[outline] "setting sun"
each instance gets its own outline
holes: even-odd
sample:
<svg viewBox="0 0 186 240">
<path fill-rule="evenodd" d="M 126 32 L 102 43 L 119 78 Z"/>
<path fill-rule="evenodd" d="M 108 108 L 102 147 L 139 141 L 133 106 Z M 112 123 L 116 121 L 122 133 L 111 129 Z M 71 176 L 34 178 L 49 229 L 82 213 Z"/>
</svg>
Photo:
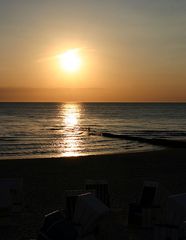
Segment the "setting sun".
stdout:
<svg viewBox="0 0 186 240">
<path fill-rule="evenodd" d="M 80 68 L 81 62 L 81 61 L 80 57 L 78 53 L 78 49 L 71 49 L 59 55 L 59 59 L 60 65 L 62 69 L 68 72 L 72 72 L 76 71 Z"/>
</svg>

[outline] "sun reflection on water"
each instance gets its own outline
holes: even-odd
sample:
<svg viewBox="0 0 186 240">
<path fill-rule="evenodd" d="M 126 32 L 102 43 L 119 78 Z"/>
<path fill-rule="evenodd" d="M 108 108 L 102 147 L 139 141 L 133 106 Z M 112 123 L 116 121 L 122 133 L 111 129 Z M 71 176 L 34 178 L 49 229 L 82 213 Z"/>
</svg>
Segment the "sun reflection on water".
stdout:
<svg viewBox="0 0 186 240">
<path fill-rule="evenodd" d="M 78 104 L 65 104 L 62 109 L 63 119 L 63 127 L 64 125 L 63 134 L 63 142 L 61 151 L 63 156 L 77 156 L 79 155 L 78 150 L 80 148 L 80 144 L 81 140 L 80 140 L 78 135 L 80 131 L 80 122 L 81 110 L 81 106 Z"/>
<path fill-rule="evenodd" d="M 78 122 L 77 116 L 73 113 L 69 112 L 69 114 L 68 112 L 64 120 L 66 126 L 75 126 L 79 123 Z"/>
</svg>

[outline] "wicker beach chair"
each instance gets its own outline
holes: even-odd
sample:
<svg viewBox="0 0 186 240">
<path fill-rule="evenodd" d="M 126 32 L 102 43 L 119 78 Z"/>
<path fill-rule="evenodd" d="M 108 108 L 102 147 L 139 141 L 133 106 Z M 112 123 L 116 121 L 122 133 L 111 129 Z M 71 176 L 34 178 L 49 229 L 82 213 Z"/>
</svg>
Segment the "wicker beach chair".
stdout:
<svg viewBox="0 0 186 240">
<path fill-rule="evenodd" d="M 1 178 L 0 181 L 0 226 L 5 225 L 15 225 L 19 224 L 19 219 L 21 216 L 23 209 L 23 188 L 22 190 L 23 184 L 23 180 L 20 178 Z"/>
<path fill-rule="evenodd" d="M 105 180 L 96 180 L 90 179 L 85 181 L 85 190 L 91 192 L 100 200 L 107 206 L 110 207 L 110 200 L 109 185 L 107 181 Z"/>
</svg>

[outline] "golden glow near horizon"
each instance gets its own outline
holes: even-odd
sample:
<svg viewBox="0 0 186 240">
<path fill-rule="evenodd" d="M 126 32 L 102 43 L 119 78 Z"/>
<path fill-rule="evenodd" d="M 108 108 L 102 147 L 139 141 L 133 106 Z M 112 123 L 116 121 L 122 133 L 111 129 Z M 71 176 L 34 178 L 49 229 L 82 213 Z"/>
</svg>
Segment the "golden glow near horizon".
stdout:
<svg viewBox="0 0 186 240">
<path fill-rule="evenodd" d="M 78 54 L 79 50 L 77 49 L 71 49 L 59 55 L 59 59 L 60 67 L 65 71 L 70 73 L 75 72 L 79 70 L 81 65 L 81 59 L 79 53 Z"/>
<path fill-rule="evenodd" d="M 0 8 L 0 30 L 1 34 L 0 43 L 0 101 L 7 102 L 24 102 L 28 101 L 35 102 L 114 102 L 128 101 L 137 102 L 186 101 L 186 57 L 185 52 L 186 46 L 184 26 L 186 19 L 186 1 L 165 0 L 159 1 L 150 0 L 146 1 L 133 0 L 117 1 L 61 1 L 57 0 L 49 1 L 44 0 L 36 1 L 29 1 L 17 0 L 15 1 L 1 1 Z"/>
</svg>

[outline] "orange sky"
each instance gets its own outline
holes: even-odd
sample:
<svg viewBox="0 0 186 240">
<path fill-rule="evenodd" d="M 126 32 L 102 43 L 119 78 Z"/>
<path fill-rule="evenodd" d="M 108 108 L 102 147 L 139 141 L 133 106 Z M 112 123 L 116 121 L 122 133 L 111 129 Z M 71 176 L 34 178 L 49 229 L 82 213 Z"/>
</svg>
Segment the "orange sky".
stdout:
<svg viewBox="0 0 186 240">
<path fill-rule="evenodd" d="M 185 31 L 186 17 L 185 13 L 186 7 L 186 2 L 182 1 L 165 0 L 157 1 L 148 0 L 104 1 L 76 0 L 61 1 L 57 0 L 51 1 L 47 0 L 35 1 L 12 0 L 1 3 L 0 12 L 0 92 L 0 101 L 88 101 L 133 101 L 186 101 L 186 57 L 185 53 L 186 45 L 186 36 Z M 82 61 L 82 65 L 78 71 L 69 74 L 61 68 L 57 56 L 67 50 L 74 49 L 79 49 L 79 55 Z"/>
</svg>

